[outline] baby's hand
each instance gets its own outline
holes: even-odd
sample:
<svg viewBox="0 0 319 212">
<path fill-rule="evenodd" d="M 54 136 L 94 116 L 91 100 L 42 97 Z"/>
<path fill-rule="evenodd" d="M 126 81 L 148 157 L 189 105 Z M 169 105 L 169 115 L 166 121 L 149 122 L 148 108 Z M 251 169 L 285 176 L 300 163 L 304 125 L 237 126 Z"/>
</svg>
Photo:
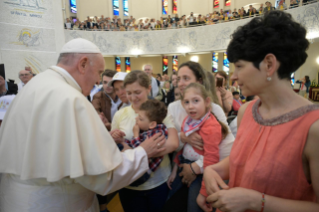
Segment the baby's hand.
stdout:
<svg viewBox="0 0 319 212">
<path fill-rule="evenodd" d="M 139 136 L 140 129 L 138 125 L 136 123 L 133 128 L 133 133 L 135 138 Z"/>
</svg>

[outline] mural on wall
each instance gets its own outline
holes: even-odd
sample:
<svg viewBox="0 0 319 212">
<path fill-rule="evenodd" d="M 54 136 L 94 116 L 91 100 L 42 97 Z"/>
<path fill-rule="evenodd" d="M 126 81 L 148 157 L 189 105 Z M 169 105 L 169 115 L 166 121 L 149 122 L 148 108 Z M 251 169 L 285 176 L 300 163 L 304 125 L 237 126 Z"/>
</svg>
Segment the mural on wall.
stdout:
<svg viewBox="0 0 319 212">
<path fill-rule="evenodd" d="M 95 43 L 98 47 L 99 45 L 100 51 L 105 52 L 110 52 L 112 49 L 112 45 L 109 43 L 108 43 L 106 39 L 105 39 L 100 35 L 97 36 L 97 33 L 94 33 L 93 36 L 93 43 Z"/>
<path fill-rule="evenodd" d="M 6 0 L 5 3 L 10 5 L 11 7 L 15 8 L 28 9 L 28 10 L 43 11 L 47 9 L 42 6 L 42 0 Z"/>
<path fill-rule="evenodd" d="M 53 19 L 53 14 L 52 1 L 48 0 L 0 0 L 0 18 L 1 22 L 7 23 L 11 23 L 21 25 L 41 27 L 52 28 L 54 27 L 52 19 Z"/>
<path fill-rule="evenodd" d="M 19 71 L 24 69 L 25 66 L 29 66 L 31 67 L 33 72 L 37 74 L 42 72 L 49 68 L 51 66 L 56 64 L 57 62 L 55 53 L 48 53 L 19 51 L 3 50 L 2 53 L 2 58 L 5 63 L 6 69 L 6 75 L 8 75 L 8 78 L 13 79 L 18 79 L 18 75 Z"/>
<path fill-rule="evenodd" d="M 96 43 L 105 55 L 117 55 L 121 54 L 130 55 L 157 54 L 174 54 L 203 51 L 210 51 L 226 49 L 229 42 L 231 34 L 239 27 L 250 21 L 252 19 L 248 18 L 247 19 L 213 25 L 173 30 L 147 31 L 133 32 L 109 32 L 105 31 L 101 32 L 77 31 L 65 30 L 65 34 L 66 42 L 77 37 L 81 37 Z M 291 13 L 293 17 L 307 28 L 308 32 L 307 36 L 319 37 L 319 3 L 315 3 L 309 5 L 289 10 L 287 12 Z"/>
<path fill-rule="evenodd" d="M 28 47 L 29 46 L 38 46 L 42 44 L 43 42 L 42 36 L 43 30 L 41 29 L 38 31 L 34 32 L 31 30 L 26 28 L 22 30 L 21 31 L 19 37 L 19 42 L 16 44 L 24 45 Z"/>
<path fill-rule="evenodd" d="M 298 15 L 296 20 L 302 24 L 307 30 L 308 34 L 307 37 L 310 38 L 314 38 L 319 36 L 319 5 L 318 3 L 317 7 L 310 7 L 304 8 L 304 9 L 303 13 L 299 14 Z"/>
<path fill-rule="evenodd" d="M 1 49 L 17 50 L 32 51 L 45 51 L 54 52 L 56 51 L 55 44 L 55 34 L 53 29 L 46 29 L 42 28 L 28 27 L 17 25 L 8 24 L 0 23 L 0 29 L 7 33 L 0 33 L 0 43 Z"/>
<path fill-rule="evenodd" d="M 30 66 L 34 73 L 39 73 L 45 70 L 52 65 L 56 64 L 58 55 L 56 52 L 57 46 L 65 42 L 64 37 L 58 36 L 59 41 L 56 41 L 56 30 L 55 22 L 63 20 L 59 13 L 53 15 L 53 7 L 57 10 L 61 10 L 61 3 L 56 1 L 48 0 L 0 0 L 0 27 L 1 31 L 6 33 L 0 33 L 0 54 L 2 61 L 5 65 L 6 69 L 6 73 L 10 79 L 16 79 L 19 83 L 18 72 L 24 69 L 25 66 Z M 59 28 L 58 31 L 63 33 L 63 29 Z M 57 42 L 61 42 L 58 45 Z"/>
</svg>

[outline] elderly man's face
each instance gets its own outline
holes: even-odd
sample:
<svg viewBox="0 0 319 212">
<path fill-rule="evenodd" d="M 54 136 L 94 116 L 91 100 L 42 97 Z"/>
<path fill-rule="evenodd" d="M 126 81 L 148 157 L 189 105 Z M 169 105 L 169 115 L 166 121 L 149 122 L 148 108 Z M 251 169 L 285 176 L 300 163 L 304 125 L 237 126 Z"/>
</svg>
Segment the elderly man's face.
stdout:
<svg viewBox="0 0 319 212">
<path fill-rule="evenodd" d="M 147 65 L 147 66 L 144 67 L 144 70 L 146 74 L 150 77 L 152 76 L 152 71 L 151 67 Z"/>
<path fill-rule="evenodd" d="M 86 96 L 87 96 L 91 93 L 90 92 L 96 83 L 100 82 L 100 77 L 104 70 L 105 64 L 103 56 L 100 54 L 94 54 L 94 56 L 91 56 L 88 60 L 84 67 L 84 74 L 80 76 L 82 76 L 82 82 L 84 82 L 81 86 L 83 94 Z"/>
<path fill-rule="evenodd" d="M 29 82 L 27 81 L 30 81 L 33 76 L 30 72 L 31 71 L 23 70 L 19 72 L 19 79 L 25 84 Z"/>
</svg>

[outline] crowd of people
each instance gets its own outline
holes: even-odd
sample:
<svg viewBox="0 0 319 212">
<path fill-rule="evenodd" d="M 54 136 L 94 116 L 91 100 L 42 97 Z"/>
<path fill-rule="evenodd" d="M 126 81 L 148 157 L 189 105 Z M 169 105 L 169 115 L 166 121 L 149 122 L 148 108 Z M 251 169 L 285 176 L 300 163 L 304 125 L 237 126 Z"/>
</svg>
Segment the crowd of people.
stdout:
<svg viewBox="0 0 319 212">
<path fill-rule="evenodd" d="M 81 21 L 78 18 L 74 19 L 71 17 L 66 19 L 66 21 L 64 25 L 65 29 L 76 30 L 103 31 L 145 31 L 154 30 L 173 29 L 206 25 L 209 25 L 246 18 L 258 16 L 266 14 L 273 10 L 284 10 L 289 9 L 284 0 L 281 0 L 275 9 L 270 1 L 266 1 L 265 6 L 262 3 L 259 8 L 254 8 L 251 4 L 246 12 L 243 6 L 241 9 L 227 10 L 220 9 L 220 11 L 215 11 L 206 15 L 201 15 L 195 16 L 192 11 L 189 16 L 183 15 L 180 18 L 177 14 L 172 18 L 169 14 L 167 18 L 162 17 L 158 20 L 151 18 L 141 19 L 137 20 L 132 16 L 122 21 L 117 15 L 112 18 L 101 15 L 101 17 L 94 16 L 94 19 L 88 16 L 87 20 Z M 290 0 L 289 8 L 299 7 L 300 3 L 300 0 Z M 303 0 L 302 4 L 305 5 L 316 1 Z"/>
<path fill-rule="evenodd" d="M 57 64 L 28 81 L 14 98 L 10 94 L 0 97 L 1 115 L 5 114 L 0 130 L 0 171 L 2 175 L 0 189 L 0 211 L 62 211 L 85 211 L 89 212 L 108 211 L 106 205 L 115 193 L 119 193 L 121 203 L 125 212 L 189 211 L 255 211 L 268 212 L 297 211 L 319 211 L 319 160 L 318 149 L 319 107 L 294 92 L 290 84 L 290 75 L 308 59 L 306 51 L 309 45 L 304 27 L 293 20 L 291 15 L 282 11 L 271 11 L 266 16 L 256 17 L 234 32 L 227 49 L 229 61 L 234 63 L 235 68 L 230 80 L 223 70 L 213 74 L 210 70 L 206 70 L 197 62 L 188 61 L 180 65 L 177 72 L 170 75 L 153 75 L 153 66 L 147 63 L 142 70 L 135 70 L 128 73 L 104 70 L 105 62 L 99 48 L 91 42 L 81 38 L 74 39 L 63 45 Z M 308 86 L 310 78 L 300 79 L 302 95 Z M 227 86 L 229 81 L 237 81 L 231 87 Z M 246 103 L 242 104 L 241 97 L 245 97 Z M 20 77 L 25 77 L 25 72 L 21 72 Z M 236 116 L 230 122 L 229 116 Z M 0 81 L 0 89 L 5 85 Z M 287 42 L 274 42 L 280 39 Z"/>
</svg>

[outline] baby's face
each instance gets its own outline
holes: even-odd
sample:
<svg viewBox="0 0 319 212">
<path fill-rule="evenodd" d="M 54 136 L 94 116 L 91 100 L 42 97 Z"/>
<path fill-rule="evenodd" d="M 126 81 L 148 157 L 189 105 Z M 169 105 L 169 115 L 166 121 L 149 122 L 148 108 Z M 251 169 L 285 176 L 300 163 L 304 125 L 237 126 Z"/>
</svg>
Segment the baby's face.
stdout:
<svg viewBox="0 0 319 212">
<path fill-rule="evenodd" d="M 140 111 L 139 110 L 138 115 L 136 118 L 136 123 L 139 127 L 140 129 L 145 131 L 148 130 L 149 130 L 150 126 L 150 122 L 149 118 L 146 115 L 146 111 Z"/>
</svg>

